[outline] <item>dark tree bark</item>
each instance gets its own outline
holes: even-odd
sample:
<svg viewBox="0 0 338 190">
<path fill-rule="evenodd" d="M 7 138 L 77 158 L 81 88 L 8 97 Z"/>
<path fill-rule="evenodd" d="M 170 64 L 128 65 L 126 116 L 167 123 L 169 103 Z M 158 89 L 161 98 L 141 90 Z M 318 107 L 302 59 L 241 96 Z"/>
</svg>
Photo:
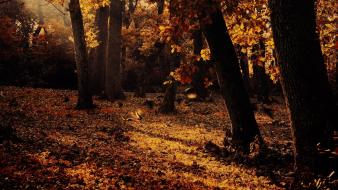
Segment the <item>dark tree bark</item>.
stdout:
<svg viewBox="0 0 338 190">
<path fill-rule="evenodd" d="M 232 144 L 236 147 L 248 152 L 250 143 L 258 136 L 261 143 L 262 141 L 259 130 L 255 119 L 251 104 L 243 83 L 238 61 L 235 50 L 227 30 L 223 15 L 218 5 L 217 4 L 214 10 L 204 10 L 199 17 L 202 28 L 212 54 L 212 55 L 216 62 L 216 70 L 221 91 L 223 97 L 232 123 Z M 206 18 L 210 18 L 211 23 L 204 22 Z"/>
<path fill-rule="evenodd" d="M 159 0 L 158 3 L 157 7 L 158 5 L 158 14 L 161 15 L 162 14 L 164 10 L 164 6 L 165 0 Z"/>
<path fill-rule="evenodd" d="M 335 92 L 337 107 L 338 107 L 338 59 L 337 61 L 338 55 L 338 51 L 335 52 L 336 58 L 335 60 L 334 58 L 336 65 L 335 65 L 336 67 L 336 71 L 335 69 L 336 73 L 336 84 L 335 82 L 336 87 Z M 336 42 L 337 44 L 338 39 L 337 35 L 336 38 Z M 338 130 L 337 128 L 338 128 L 337 126 L 336 130 Z"/>
<path fill-rule="evenodd" d="M 320 167 L 316 161 L 318 154 L 316 146 L 319 143 L 326 145 L 332 140 L 332 133 L 333 127 L 338 125 L 334 118 L 338 115 L 335 111 L 334 104 L 327 76 L 327 72 L 324 64 L 318 36 L 316 29 L 315 0 L 301 0 L 297 1 L 291 0 L 270 0 L 271 17 L 273 33 L 277 55 L 277 60 L 280 68 L 282 89 L 286 100 L 286 104 L 290 114 L 291 125 L 295 149 L 294 155 L 295 161 L 296 176 L 304 178 L 302 180 L 309 181 Z"/>
<path fill-rule="evenodd" d="M 122 2 L 119 0 L 111 0 L 110 7 L 109 31 L 108 50 L 108 60 L 106 65 L 105 88 L 105 94 L 106 98 L 110 100 L 119 99 L 124 99 L 125 96 L 122 90 L 121 83 L 121 72 L 120 68 L 121 64 L 121 43 L 122 33 L 121 35 L 122 29 Z"/>
<path fill-rule="evenodd" d="M 93 95 L 94 94 L 100 94 L 104 91 L 105 87 L 105 66 L 107 63 L 107 49 L 108 29 L 109 7 L 102 7 L 98 9 L 96 13 L 95 24 L 97 26 L 98 30 L 97 40 L 99 41 L 99 46 L 91 50 L 90 61 L 89 69 L 90 73 L 90 89 Z"/>
<path fill-rule="evenodd" d="M 265 58 L 265 45 L 263 40 L 260 40 L 258 44 L 254 45 L 252 49 L 253 54 L 251 58 L 252 58 L 253 64 L 253 76 L 255 87 L 255 92 L 259 101 L 261 101 L 264 103 L 268 103 L 269 101 L 269 94 L 268 81 L 269 79 L 265 71 L 265 61 L 260 60 L 260 58 Z"/>
<path fill-rule="evenodd" d="M 169 58 L 170 54 L 168 50 L 168 44 L 163 44 L 163 47 L 159 53 L 157 61 L 160 68 L 161 74 L 161 80 L 164 81 L 166 80 L 170 73 L 170 69 Z M 159 0 L 157 5 L 158 9 L 158 13 L 159 15 L 163 14 L 164 10 L 165 0 Z M 159 22 L 158 24 L 160 24 Z"/>
<path fill-rule="evenodd" d="M 246 90 L 249 95 L 251 95 L 252 92 L 250 84 L 249 67 L 248 62 L 248 58 L 247 53 L 245 53 L 241 52 L 241 48 L 239 46 L 238 50 L 240 67 L 244 84 Z"/>
<path fill-rule="evenodd" d="M 148 89 L 149 91 L 149 86 L 151 78 L 151 74 L 153 73 L 153 68 L 155 67 L 156 61 L 159 57 L 165 46 L 165 44 L 161 42 L 157 41 L 154 45 L 152 52 L 148 55 L 146 56 L 141 54 L 137 47 L 134 53 L 136 55 L 135 56 L 143 65 L 138 72 L 138 75 L 136 83 L 137 83 L 137 87 L 134 95 L 137 97 L 145 97 L 146 94 L 145 94 Z"/>
<path fill-rule="evenodd" d="M 164 114 L 175 113 L 176 109 L 175 108 L 175 104 L 177 89 L 177 81 L 171 77 L 169 76 L 168 78 L 170 82 L 167 84 L 165 92 L 163 101 L 158 110 L 159 110 L 159 112 Z M 173 70 L 179 66 L 180 62 L 180 55 L 176 53 L 177 54 L 171 54 L 167 53 L 169 56 L 169 70 Z M 169 3 L 170 14 L 170 18 L 172 18 L 173 14 L 172 0 Z M 175 38 L 173 41 L 175 41 L 178 45 L 178 39 Z M 163 6 L 164 7 L 158 7 L 162 9 L 165 7 Z M 162 12 L 163 14 L 163 10 L 159 12 Z M 165 47 L 165 46 L 166 45 L 162 46 Z M 168 50 L 168 48 L 165 49 Z"/>
<path fill-rule="evenodd" d="M 166 90 L 165 92 L 163 101 L 161 105 L 158 110 L 160 113 L 165 114 L 173 113 L 176 111 L 175 106 L 176 95 L 177 89 L 177 83 L 174 79 L 170 78 L 169 80 L 170 80 L 169 84 L 167 84 Z"/>
<path fill-rule="evenodd" d="M 206 76 L 207 72 L 206 62 L 205 64 L 203 61 L 197 61 L 196 60 L 195 65 L 197 69 L 197 70 L 196 74 L 195 72 L 192 78 L 192 85 L 194 88 L 196 92 L 198 99 L 199 100 L 203 100 L 208 96 L 208 92 L 206 88 L 205 89 L 204 80 Z M 202 31 L 200 30 L 196 30 L 193 34 L 193 44 L 194 48 L 193 51 L 194 55 L 198 56 L 203 48 L 203 38 Z"/>
<path fill-rule="evenodd" d="M 77 71 L 78 81 L 78 88 L 79 92 L 78 97 L 77 106 L 79 109 L 83 109 L 92 108 L 93 106 L 92 98 L 91 94 L 89 90 L 89 83 L 88 66 L 88 62 L 86 46 L 84 31 L 83 20 L 79 2 L 79 0 L 71 0 L 69 4 L 69 9 L 71 18 L 72 28 L 74 38 L 75 54 L 75 58 Z"/>
<path fill-rule="evenodd" d="M 164 44 L 164 47 L 160 53 L 159 57 L 158 58 L 158 63 L 160 68 L 161 74 L 161 80 L 164 81 L 165 81 L 167 77 L 170 73 L 169 54 L 170 56 L 169 52 L 171 52 L 167 49 L 169 48 L 167 44 Z"/>
<path fill-rule="evenodd" d="M 170 80 L 169 84 L 167 84 L 164 96 L 164 98 L 158 110 L 160 111 L 158 112 L 165 114 L 174 113 L 176 112 L 175 103 L 177 90 L 177 86 L 178 84 L 176 80 L 170 76 L 168 78 L 169 82 Z M 180 54 L 176 53 L 177 54 L 170 54 L 169 63 L 169 70 L 174 70 L 180 65 L 180 61 L 181 59 Z"/>
</svg>

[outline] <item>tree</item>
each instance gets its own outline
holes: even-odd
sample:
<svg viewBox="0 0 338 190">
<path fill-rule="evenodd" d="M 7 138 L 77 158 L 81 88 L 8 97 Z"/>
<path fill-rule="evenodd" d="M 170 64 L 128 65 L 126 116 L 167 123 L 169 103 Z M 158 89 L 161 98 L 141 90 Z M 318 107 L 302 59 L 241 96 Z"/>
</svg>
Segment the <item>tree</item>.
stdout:
<svg viewBox="0 0 338 190">
<path fill-rule="evenodd" d="M 174 113 L 176 110 L 175 105 L 176 95 L 177 91 L 178 81 L 176 81 L 174 77 L 170 76 L 168 76 L 168 81 L 164 82 L 166 83 L 166 88 L 163 100 L 158 110 L 160 111 L 158 112 L 165 114 Z M 179 66 L 180 62 L 180 55 L 176 53 L 177 54 L 171 55 L 170 56 L 168 65 L 169 63 L 170 65 L 170 70 L 173 70 Z"/>
<path fill-rule="evenodd" d="M 269 99 L 269 93 L 268 82 L 269 78 L 266 73 L 265 66 L 265 45 L 263 39 L 260 39 L 258 44 L 255 44 L 252 49 L 252 54 L 251 58 L 253 63 L 253 76 L 255 87 L 255 92 L 258 98 L 258 100 L 263 102 L 264 103 L 268 103 Z"/>
<path fill-rule="evenodd" d="M 157 4 L 158 8 L 158 14 L 161 15 L 163 13 L 164 9 L 165 0 L 158 0 Z"/>
<path fill-rule="evenodd" d="M 166 87 L 166 88 L 163 100 L 158 110 L 161 113 L 166 114 L 173 113 L 177 110 L 175 108 L 175 104 L 177 89 L 177 81 L 171 77 L 169 77 L 169 81 Z"/>
<path fill-rule="evenodd" d="M 163 100 L 159 108 L 159 112 L 164 114 L 173 113 L 177 110 L 175 108 L 175 103 L 178 83 L 173 76 L 168 76 L 168 80 L 166 86 L 166 88 Z M 179 67 L 181 59 L 181 56 L 179 52 L 172 52 L 169 56 L 169 71 L 174 70 L 178 67 Z M 169 5 L 169 13 L 170 11 L 169 20 L 170 18 L 171 20 L 174 15 L 173 9 L 174 9 L 172 0 L 170 0 Z M 179 39 L 175 36 L 174 35 L 172 40 L 175 44 L 179 44 Z M 164 13 L 163 12 L 164 7 L 161 7 L 161 1 L 158 6 L 163 10 L 158 12 L 160 13 Z"/>
<path fill-rule="evenodd" d="M 244 86 L 235 50 L 227 30 L 223 15 L 217 3 L 213 8 L 205 9 L 200 13 L 199 17 L 202 28 L 202 30 L 207 41 L 212 55 L 216 62 L 216 70 L 221 91 L 223 97 L 229 114 L 232 125 L 232 144 L 246 151 L 249 150 L 249 146 L 256 136 L 259 136 L 260 141 L 262 141 L 249 98 Z M 205 22 L 206 18 L 212 22 Z M 211 1 L 206 1 L 211 4 Z"/>
<path fill-rule="evenodd" d="M 197 69 L 197 71 L 193 74 L 192 79 L 192 84 L 196 92 L 198 99 L 201 100 L 205 99 L 207 97 L 208 93 L 207 88 L 206 90 L 204 82 L 207 72 L 207 68 L 206 63 L 205 63 L 202 61 L 195 61 L 195 65 Z M 193 32 L 193 45 L 194 47 L 193 52 L 195 56 L 199 56 L 201 51 L 203 48 L 203 37 L 202 32 L 201 30 L 197 30 Z"/>
<path fill-rule="evenodd" d="M 70 0 L 69 7 L 70 14 L 71 18 L 72 28 L 74 38 L 75 56 L 78 80 L 78 87 L 79 91 L 77 105 L 78 109 L 85 109 L 93 107 L 92 97 L 89 88 L 88 62 L 86 45 L 84 33 L 83 20 L 79 0 Z"/>
<path fill-rule="evenodd" d="M 121 33 L 122 29 L 122 2 L 119 0 L 111 0 L 110 7 L 109 31 L 108 50 L 108 60 L 106 65 L 105 88 L 105 94 L 106 98 L 110 100 L 117 99 L 121 99 L 126 98 L 122 90 L 121 83 L 121 73 L 120 69 L 121 61 L 121 43 L 122 37 Z"/>
<path fill-rule="evenodd" d="M 278 64 L 280 68 L 282 89 L 286 100 L 286 104 L 290 114 L 291 125 L 295 149 L 294 155 L 296 175 L 296 183 L 301 176 L 305 181 L 310 181 L 316 172 L 317 167 L 316 158 L 318 157 L 317 142 L 326 145 L 332 140 L 332 133 L 333 127 L 337 126 L 336 116 L 334 104 L 328 81 L 326 69 L 324 64 L 318 35 L 316 32 L 316 24 L 315 1 L 303 0 L 296 1 L 290 0 L 270 0 L 269 6 L 271 10 L 271 17 L 274 41 L 276 46 L 277 58 Z"/>
<path fill-rule="evenodd" d="M 91 56 L 89 68 L 90 66 L 90 88 L 92 93 L 95 94 L 99 94 L 103 92 L 104 91 L 105 83 L 105 66 L 107 63 L 107 51 L 108 29 L 109 7 L 107 6 L 103 6 L 105 7 L 100 7 L 96 12 L 95 24 L 98 30 L 97 39 L 99 43 L 99 45 L 93 49 L 91 51 L 90 56 L 90 58 Z"/>
<path fill-rule="evenodd" d="M 245 87 L 247 92 L 249 95 L 250 96 L 252 92 L 250 84 L 249 67 L 248 63 L 248 59 L 247 52 L 242 52 L 240 46 L 237 46 L 237 53 L 239 58 L 239 62 L 241 71 L 244 84 Z"/>
</svg>

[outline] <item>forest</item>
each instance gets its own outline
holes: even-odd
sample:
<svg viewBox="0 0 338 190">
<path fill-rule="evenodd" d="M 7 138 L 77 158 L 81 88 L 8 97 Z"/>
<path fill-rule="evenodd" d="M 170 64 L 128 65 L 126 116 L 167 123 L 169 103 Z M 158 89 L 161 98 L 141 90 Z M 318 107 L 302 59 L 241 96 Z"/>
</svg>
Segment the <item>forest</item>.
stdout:
<svg viewBox="0 0 338 190">
<path fill-rule="evenodd" d="M 281 190 L 338 190 L 338 69 L 337 12 L 338 2 L 333 0 L 63 0 L 0 0 L 0 189 L 6 190 L 19 189 L 142 189 Z"/>
</svg>

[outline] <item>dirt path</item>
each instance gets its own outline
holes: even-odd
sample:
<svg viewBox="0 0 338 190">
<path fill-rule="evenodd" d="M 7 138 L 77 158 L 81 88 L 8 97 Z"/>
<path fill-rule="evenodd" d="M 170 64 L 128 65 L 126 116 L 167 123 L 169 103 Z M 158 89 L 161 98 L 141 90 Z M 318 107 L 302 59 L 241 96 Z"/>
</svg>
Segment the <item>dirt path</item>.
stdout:
<svg viewBox="0 0 338 190">
<path fill-rule="evenodd" d="M 257 113 L 256 117 L 265 140 L 269 148 L 268 152 L 258 155 L 252 155 L 244 159 L 225 155 L 216 155 L 206 149 L 205 144 L 223 146 L 224 129 L 229 129 L 230 123 L 221 99 L 217 96 L 213 102 L 188 104 L 183 102 L 177 104 L 178 113 L 173 115 L 161 115 L 156 113 L 156 109 L 151 109 L 144 104 L 146 99 L 134 98 L 129 94 L 127 101 L 117 102 L 109 102 L 96 98 L 95 102 L 98 107 L 90 111 L 80 111 L 73 109 L 76 102 L 76 91 L 69 91 L 8 87 L 1 86 L 0 91 L 0 122 L 2 126 L 12 126 L 16 131 L 17 140 L 5 140 L 0 146 L 0 188 L 5 189 L 270 189 L 282 189 L 289 179 L 285 176 L 291 169 L 291 145 L 290 133 L 284 108 L 277 103 L 269 107 L 273 110 L 274 120 L 265 114 Z M 157 94 L 149 94 L 147 98 L 155 101 L 155 108 L 160 99 Z"/>
</svg>

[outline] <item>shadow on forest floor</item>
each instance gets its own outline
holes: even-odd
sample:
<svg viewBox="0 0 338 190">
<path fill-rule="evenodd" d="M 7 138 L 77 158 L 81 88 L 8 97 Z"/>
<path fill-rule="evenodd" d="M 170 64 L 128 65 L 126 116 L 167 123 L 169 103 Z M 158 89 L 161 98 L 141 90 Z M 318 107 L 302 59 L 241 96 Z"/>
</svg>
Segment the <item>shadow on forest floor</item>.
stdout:
<svg viewBox="0 0 338 190">
<path fill-rule="evenodd" d="M 216 103 L 193 103 L 189 105 L 183 103 L 177 104 L 178 114 L 169 116 L 157 114 L 155 109 L 149 109 L 142 105 L 145 99 L 129 97 L 122 105 L 94 98 L 98 107 L 90 111 L 81 111 L 73 109 L 76 103 L 76 91 L 51 90 L 9 87 L 0 87 L 4 94 L 0 99 L 0 120 L 2 125 L 8 124 L 15 129 L 16 135 L 22 142 L 5 141 L 0 144 L 0 186 L 4 189 L 30 189 L 34 188 L 57 189 L 121 189 L 125 188 L 148 189 L 256 189 L 283 189 L 288 181 L 284 175 L 291 171 L 290 138 L 284 115 L 277 115 L 278 120 L 274 121 L 262 115 L 256 115 L 266 142 L 269 148 L 261 154 L 244 159 L 233 155 L 220 156 L 209 151 L 205 145 L 212 141 L 216 147 L 222 146 L 224 135 L 223 128 L 229 127 L 229 119 L 223 106 Z M 138 110 L 142 110 L 142 119 L 128 121 L 122 118 L 132 117 Z M 276 109 L 281 109 L 277 104 Z M 274 138 L 277 133 L 279 138 Z M 151 94 L 147 98 L 153 98 Z"/>
</svg>

